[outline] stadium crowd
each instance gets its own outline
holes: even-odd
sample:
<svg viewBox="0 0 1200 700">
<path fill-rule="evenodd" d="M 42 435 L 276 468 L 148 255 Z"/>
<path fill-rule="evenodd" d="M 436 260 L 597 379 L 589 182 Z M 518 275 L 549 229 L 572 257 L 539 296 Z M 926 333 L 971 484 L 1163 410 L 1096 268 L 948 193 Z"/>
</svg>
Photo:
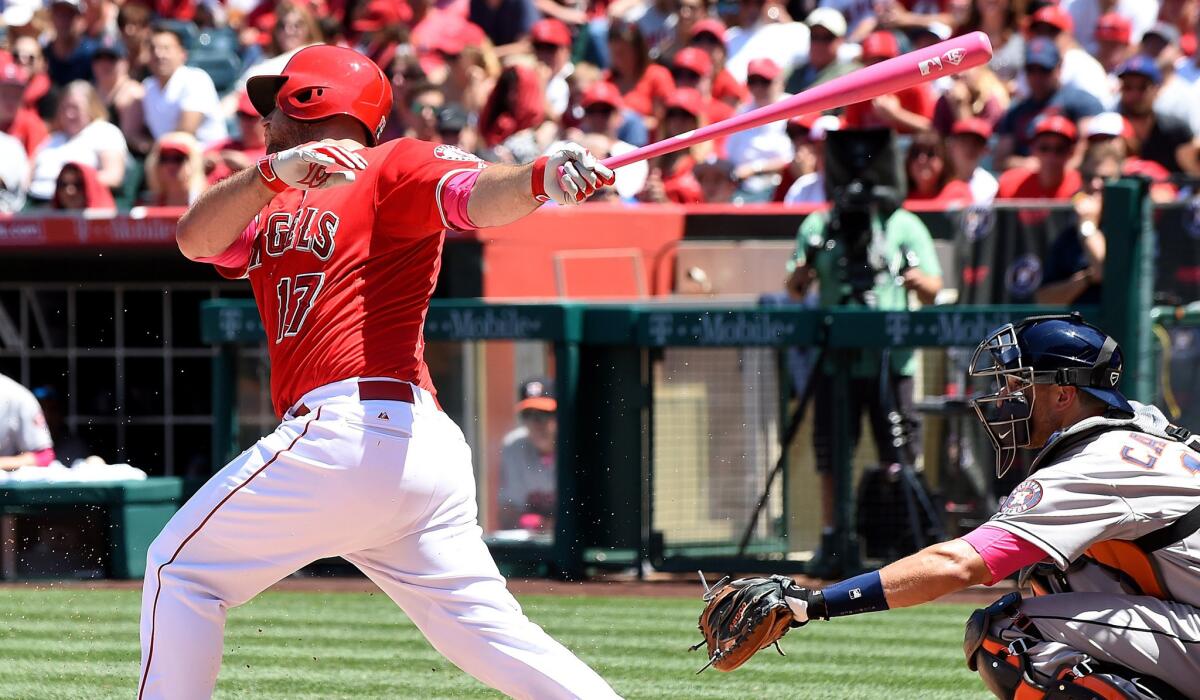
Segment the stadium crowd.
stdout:
<svg viewBox="0 0 1200 700">
<path fill-rule="evenodd" d="M 452 145 L 490 160 L 525 163 L 565 139 L 579 142 L 600 155 L 615 154 L 767 104 L 853 70 L 968 31 L 985 31 L 996 50 L 991 64 L 830 113 L 770 124 L 620 170 L 616 185 L 596 193 L 594 200 L 635 202 L 824 202 L 822 138 L 832 129 L 891 127 L 903 146 L 908 198 L 953 206 L 1010 198 L 1085 201 L 1096 188 L 1082 179 L 1080 165 L 1116 162 L 1103 175 L 1140 174 L 1153 180 L 1153 197 L 1164 202 L 1190 192 L 1189 179 L 1200 174 L 1200 58 L 1195 42 L 1199 0 L 795 0 L 283 0 L 3 0 L 0 89 L 0 211 L 187 205 L 210 184 L 251 164 L 265 152 L 261 122 L 243 89 L 248 76 L 278 72 L 298 49 L 321 41 L 354 47 L 375 60 L 391 77 L 397 98 L 383 138 L 411 136 Z"/>
</svg>

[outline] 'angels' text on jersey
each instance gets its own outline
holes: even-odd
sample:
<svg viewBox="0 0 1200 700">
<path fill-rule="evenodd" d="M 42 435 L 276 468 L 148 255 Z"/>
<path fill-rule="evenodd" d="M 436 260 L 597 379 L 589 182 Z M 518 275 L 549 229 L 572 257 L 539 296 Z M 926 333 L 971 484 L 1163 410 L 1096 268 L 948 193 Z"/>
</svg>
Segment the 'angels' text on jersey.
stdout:
<svg viewBox="0 0 1200 700">
<path fill-rule="evenodd" d="M 263 252 L 272 257 L 279 257 L 289 250 L 310 252 L 322 262 L 328 261 L 332 255 L 336 244 L 335 237 L 341 220 L 335 212 L 305 206 L 298 225 L 294 226 L 295 213 L 283 211 L 272 212 L 267 218 L 260 234 L 261 246 L 257 241 L 252 250 L 248 270 L 261 266 Z"/>
</svg>

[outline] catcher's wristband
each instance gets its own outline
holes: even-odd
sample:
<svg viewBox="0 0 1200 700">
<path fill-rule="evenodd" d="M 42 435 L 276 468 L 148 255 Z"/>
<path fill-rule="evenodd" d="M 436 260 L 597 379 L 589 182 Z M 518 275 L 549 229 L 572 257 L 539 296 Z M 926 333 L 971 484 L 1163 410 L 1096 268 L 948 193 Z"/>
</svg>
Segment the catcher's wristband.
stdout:
<svg viewBox="0 0 1200 700">
<path fill-rule="evenodd" d="M 546 194 L 545 187 L 545 173 L 549 159 L 549 156 L 542 156 L 534 160 L 531 178 L 531 190 L 533 198 L 540 203 L 548 202 L 551 198 Z"/>
<path fill-rule="evenodd" d="M 871 612 L 889 610 L 879 571 L 873 571 L 839 582 L 820 591 L 824 605 L 826 617 L 836 617 Z"/>
<path fill-rule="evenodd" d="M 275 155 L 272 154 L 261 158 L 257 162 L 256 167 L 260 180 L 270 189 L 277 194 L 283 192 L 290 187 L 275 173 L 273 166 Z"/>
</svg>

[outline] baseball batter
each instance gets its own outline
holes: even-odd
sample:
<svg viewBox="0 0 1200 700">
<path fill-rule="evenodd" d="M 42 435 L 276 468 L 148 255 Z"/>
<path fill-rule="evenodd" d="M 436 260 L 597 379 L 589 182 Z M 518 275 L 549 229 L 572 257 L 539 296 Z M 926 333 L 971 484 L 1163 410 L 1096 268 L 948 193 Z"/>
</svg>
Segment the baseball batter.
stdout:
<svg viewBox="0 0 1200 700">
<path fill-rule="evenodd" d="M 1127 400 L 1117 389 L 1124 361 L 1114 339 L 1076 315 L 1035 317 L 996 330 L 978 346 L 970 373 L 995 382 L 995 391 L 972 401 L 995 446 L 1000 476 L 1010 467 L 1019 448 L 1038 449 L 1027 479 L 1015 488 L 992 520 L 961 538 L 933 546 L 878 570 L 817 590 L 802 588 L 785 578 L 740 580 L 713 590 L 701 621 L 714 666 L 729 671 L 786 631 L 775 616 L 786 609 L 794 627 L 812 620 L 918 605 L 971 585 L 992 584 L 1022 569 L 1035 595 L 1012 593 L 970 616 L 964 646 L 968 664 L 1000 698 L 1200 698 L 1200 450 L 1200 440 L 1168 422 L 1158 409 Z M 722 623 L 719 610 L 758 604 L 764 624 L 752 631 Z"/>
<path fill-rule="evenodd" d="M 612 180 L 612 172 L 575 144 L 525 166 L 489 166 L 458 149 L 407 139 L 376 143 L 392 106 L 391 84 L 376 65 L 351 49 L 317 45 L 297 52 L 278 76 L 252 77 L 247 88 L 255 107 L 265 118 L 269 156 L 203 194 L 179 221 L 177 240 L 186 257 L 215 264 L 225 276 L 249 278 L 269 340 L 273 402 L 282 424 L 222 469 L 178 512 L 151 546 L 143 592 L 139 698 L 208 698 L 218 677 L 226 612 L 315 559 L 340 555 L 354 564 L 401 606 L 437 650 L 481 682 L 517 698 L 617 698 L 606 682 L 522 614 L 481 539 L 469 449 L 459 428 L 440 410 L 423 356 L 422 327 L 439 268 L 444 229 L 502 225 L 527 215 L 548 199 L 571 205 Z"/>
</svg>

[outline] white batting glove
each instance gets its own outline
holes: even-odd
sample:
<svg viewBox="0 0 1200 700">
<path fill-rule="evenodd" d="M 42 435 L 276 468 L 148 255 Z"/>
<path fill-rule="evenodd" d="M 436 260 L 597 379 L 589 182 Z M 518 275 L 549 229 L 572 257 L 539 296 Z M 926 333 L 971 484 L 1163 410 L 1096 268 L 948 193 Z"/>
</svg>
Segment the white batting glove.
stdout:
<svg viewBox="0 0 1200 700">
<path fill-rule="evenodd" d="M 612 170 L 604 166 L 594 155 L 578 144 L 567 143 L 557 150 L 536 160 L 534 166 L 531 185 L 534 198 L 541 202 L 552 200 L 561 205 L 572 206 L 582 202 L 599 188 L 613 184 L 615 177 Z"/>
<path fill-rule="evenodd" d="M 325 189 L 355 182 L 355 171 L 365 169 L 368 163 L 363 157 L 344 147 L 330 142 L 310 142 L 260 159 L 256 164 L 261 180 L 277 194 L 289 188 L 310 190 L 315 189 Z"/>
</svg>

